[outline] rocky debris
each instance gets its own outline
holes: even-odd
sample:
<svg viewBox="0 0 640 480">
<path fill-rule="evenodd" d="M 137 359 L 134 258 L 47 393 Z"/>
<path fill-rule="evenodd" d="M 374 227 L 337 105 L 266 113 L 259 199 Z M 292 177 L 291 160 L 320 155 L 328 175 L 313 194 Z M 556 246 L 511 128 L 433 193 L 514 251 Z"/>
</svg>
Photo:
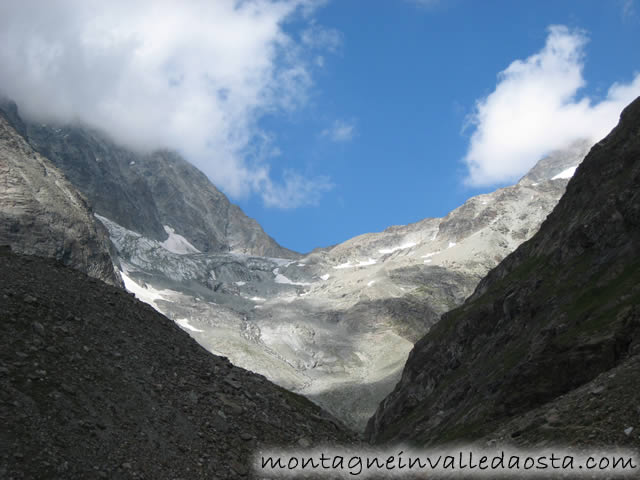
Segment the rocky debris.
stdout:
<svg viewBox="0 0 640 480">
<path fill-rule="evenodd" d="M 568 185 L 565 195 L 531 240 L 524 243 L 487 275 L 464 305 L 448 313 L 414 346 L 396 389 L 384 400 L 367 426 L 367 437 L 374 442 L 407 440 L 421 445 L 476 440 L 497 431 L 540 407 L 539 417 L 554 428 L 536 428 L 535 442 L 553 439 L 558 424 L 571 444 L 570 430 L 588 432 L 580 427 L 582 421 L 596 425 L 603 417 L 602 434 L 596 433 L 589 443 L 598 444 L 623 437 L 627 415 L 614 422 L 613 411 L 631 412 L 637 406 L 638 358 L 640 351 L 640 264 L 636 255 L 640 248 L 640 98 L 623 111 L 619 125 L 591 150 Z M 614 382 L 590 382 L 607 372 L 613 375 Z M 568 397 L 584 384 L 579 397 Z M 581 409 L 565 410 L 573 402 Z M 612 388 L 622 377 L 628 381 Z M 610 405 L 595 406 L 606 399 Z M 587 402 L 593 406 L 580 413 Z"/>
<path fill-rule="evenodd" d="M 560 197 L 568 180 L 551 178 L 569 162 L 579 163 L 582 159 L 572 150 L 565 154 L 554 153 L 537 175 L 536 185 L 522 183 L 473 198 L 443 218 L 431 218 L 409 225 L 391 227 L 382 232 L 365 234 L 328 249 L 318 250 L 296 261 L 223 253 L 173 253 L 160 243 L 129 230 L 105 217 L 98 217 L 107 227 L 129 277 L 141 286 L 137 293 L 147 297 L 153 306 L 180 323 L 188 319 L 187 331 L 210 351 L 228 356 L 233 363 L 266 376 L 279 385 L 305 395 L 356 429 L 362 430 L 382 399 L 394 389 L 410 349 L 445 312 L 463 303 L 489 269 L 534 233 Z"/>
<path fill-rule="evenodd" d="M 228 356 L 233 363 L 262 374 L 280 385 L 306 395 L 353 427 L 362 430 L 382 398 L 394 388 L 413 343 L 424 335 L 441 314 L 461 304 L 488 271 L 534 233 L 565 190 L 567 179 L 551 179 L 558 173 L 581 162 L 585 147 L 571 147 L 543 159 L 519 184 L 472 198 L 444 218 L 428 218 L 414 224 L 390 227 L 382 232 L 364 234 L 330 248 L 318 249 L 298 260 L 290 252 L 277 248 L 253 220 L 247 218 L 207 181 L 203 174 L 169 151 L 140 156 L 119 148 L 88 129 L 27 124 L 28 138 L 35 147 L 50 156 L 96 207 L 101 221 L 106 225 L 127 275 L 140 286 L 136 294 L 179 323 L 208 350 Z M 164 225 L 186 238 L 199 253 L 187 248 L 177 253 L 166 246 Z M 12 118 L 20 120 L 14 107 Z"/>
<path fill-rule="evenodd" d="M 50 160 L 88 200 L 96 212 L 127 228 L 159 241 L 167 240 L 166 225 L 184 237 L 199 250 L 205 252 L 234 252 L 272 257 L 297 258 L 298 254 L 280 246 L 264 232 L 258 223 L 245 215 L 239 207 L 230 203 L 226 196 L 215 187 L 203 173 L 174 152 L 160 151 L 144 154 L 135 153 L 115 144 L 99 132 L 78 126 L 47 125 L 21 122 L 15 103 L 0 100 L 0 111 L 25 137 L 34 149 Z"/>
<path fill-rule="evenodd" d="M 635 408 L 640 402 L 640 355 L 634 355 L 610 371 L 604 372 L 588 383 L 537 408 L 515 417 L 495 431 L 484 436 L 479 442 L 494 446 L 511 445 L 526 448 L 540 448 L 556 445 L 570 445 L 578 447 L 588 447 L 596 445 L 624 447 L 636 450 L 640 445 L 640 436 L 637 432 L 640 425 L 640 416 Z"/>
<path fill-rule="evenodd" d="M 355 437 L 313 403 L 270 383 L 265 378 L 233 366 L 226 358 L 214 356 L 201 347 L 174 323 L 120 289 L 106 285 L 51 260 L 5 253 L 0 256 L 0 441 L 0 477 L 4 479 L 49 478 L 83 479 L 92 478 L 206 479 L 251 477 L 250 460 L 259 447 L 349 444 Z"/>
<path fill-rule="evenodd" d="M 94 217 L 86 201 L 51 162 L 33 150 L 29 144 L 9 124 L 4 116 L 0 116 L 0 245 L 8 245 L 17 252 L 55 258 L 91 276 L 112 284 L 122 284 L 114 266 L 110 251 L 111 245 L 105 229 Z"/>
</svg>

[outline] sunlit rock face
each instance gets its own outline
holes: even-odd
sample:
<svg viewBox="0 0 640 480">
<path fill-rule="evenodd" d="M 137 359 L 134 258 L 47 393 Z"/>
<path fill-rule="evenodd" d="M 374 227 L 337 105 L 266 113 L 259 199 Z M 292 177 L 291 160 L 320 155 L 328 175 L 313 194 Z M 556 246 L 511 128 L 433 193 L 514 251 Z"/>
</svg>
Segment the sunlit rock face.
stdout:
<svg viewBox="0 0 640 480">
<path fill-rule="evenodd" d="M 259 373 L 289 389 L 307 396 L 355 428 L 361 431 L 381 400 L 394 389 L 412 345 L 447 311 L 461 304 L 485 274 L 524 241 L 533 235 L 561 196 L 568 182 L 566 170 L 579 164 L 589 148 L 586 143 L 575 144 L 544 159 L 518 184 L 472 198 L 444 218 L 428 218 L 414 224 L 388 227 L 384 232 L 364 234 L 330 248 L 319 248 L 304 257 L 279 246 L 237 207 L 231 204 L 199 171 L 173 153 L 163 152 L 142 156 L 116 146 L 97 133 L 79 128 L 27 125 L 22 128 L 39 151 L 47 153 L 95 206 L 98 220 L 105 225 L 117 251 L 125 287 L 179 324 L 211 352 L 227 356 L 233 363 Z"/>
<path fill-rule="evenodd" d="M 640 442 L 630 422 L 637 417 L 640 394 L 640 263 L 637 253 L 640 249 L 640 97 L 623 111 L 619 125 L 603 140 L 594 145 L 569 182 L 565 194 L 535 235 L 489 272 L 462 306 L 446 313 L 430 332 L 417 342 L 410 355 L 400 381 L 392 393 L 383 400 L 367 428 L 367 438 L 373 442 L 405 442 L 422 445 L 476 441 L 494 444 L 596 446 L 613 445 L 637 448 Z M 571 171 L 568 163 L 556 177 L 568 177 Z"/>
<path fill-rule="evenodd" d="M 110 244 L 106 230 L 100 222 L 96 221 L 86 200 L 51 162 L 37 153 L 10 124 L 5 116 L 0 113 L 0 245 L 9 245 L 13 251 L 27 254 L 54 258 L 91 276 L 112 284 L 121 285 L 120 279 L 110 255 Z"/>
<path fill-rule="evenodd" d="M 202 253 L 186 240 L 190 235 L 171 226 L 173 246 L 145 237 L 100 216 L 118 249 L 127 288 L 177 322 L 210 351 L 229 357 L 233 363 L 260 373 L 284 387 L 307 396 L 355 428 L 362 429 L 382 398 L 394 388 L 412 345 L 439 319 L 440 315 L 462 303 L 489 270 L 535 232 L 565 190 L 567 179 L 550 179 L 567 169 L 565 156 L 556 155 L 564 160 L 547 168 L 546 178 L 524 179 L 519 184 L 473 198 L 444 218 L 427 219 L 412 225 L 391 227 L 383 232 L 362 235 L 329 249 L 321 249 L 296 260 L 228 253 Z M 583 148 L 570 159 L 577 165 L 586 152 Z"/>
</svg>

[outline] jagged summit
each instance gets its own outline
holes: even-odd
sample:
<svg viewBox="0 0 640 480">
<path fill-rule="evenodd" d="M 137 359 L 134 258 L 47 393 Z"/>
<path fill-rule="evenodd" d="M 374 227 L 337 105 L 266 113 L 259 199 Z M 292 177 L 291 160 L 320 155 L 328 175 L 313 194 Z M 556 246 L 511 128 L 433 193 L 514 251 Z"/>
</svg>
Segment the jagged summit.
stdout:
<svg viewBox="0 0 640 480">
<path fill-rule="evenodd" d="M 31 123 L 21 120 L 15 103 L 0 100 L 0 110 L 8 120 L 28 141 L 34 149 L 53 162 L 79 191 L 84 194 L 97 213 L 127 228 L 159 241 L 167 240 L 166 226 L 183 236 L 201 252 L 233 252 L 283 258 L 298 258 L 298 254 L 280 246 L 264 232 L 256 221 L 248 217 L 208 180 L 204 174 L 177 154 L 169 151 L 157 151 L 150 154 L 139 154 L 119 146 L 97 131 L 77 126 L 60 126 Z"/>
<path fill-rule="evenodd" d="M 422 445 L 483 439 L 502 442 L 542 445 L 555 442 L 577 445 L 640 445 L 640 437 L 632 433 L 637 426 L 637 409 L 640 399 L 640 290 L 640 266 L 636 252 L 640 251 L 640 97 L 624 110 L 617 128 L 591 149 L 571 180 L 563 197 L 536 234 L 498 265 L 482 281 L 464 305 L 448 313 L 413 348 L 396 389 L 380 405 L 367 427 L 368 438 L 373 442 L 408 441 Z"/>
<path fill-rule="evenodd" d="M 554 151 L 542 159 L 523 177 L 519 180 L 518 184 L 530 185 L 536 183 L 555 178 L 571 178 L 575 169 L 583 160 L 593 145 L 593 142 L 587 139 L 582 139 L 574 142 L 562 149 Z"/>
</svg>

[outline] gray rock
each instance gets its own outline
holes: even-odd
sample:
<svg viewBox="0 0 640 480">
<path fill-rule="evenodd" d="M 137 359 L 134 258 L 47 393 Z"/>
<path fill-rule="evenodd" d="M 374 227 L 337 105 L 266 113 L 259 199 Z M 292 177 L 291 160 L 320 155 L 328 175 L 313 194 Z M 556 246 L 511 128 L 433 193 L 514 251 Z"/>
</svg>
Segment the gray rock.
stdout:
<svg viewBox="0 0 640 480">
<path fill-rule="evenodd" d="M 99 279 L 112 284 L 120 284 L 120 279 L 114 267 L 110 252 L 110 243 L 104 227 L 95 220 L 86 201 L 64 177 L 56 167 L 32 148 L 9 124 L 4 116 L 0 115 L 0 178 L 4 186 L 0 191 L 0 244 L 9 245 L 16 252 L 54 258 Z"/>
<path fill-rule="evenodd" d="M 147 153 L 136 153 L 118 146 L 97 131 L 76 126 L 48 125 L 25 122 L 20 118 L 15 103 L 0 100 L 0 112 L 28 141 L 33 148 L 52 162 L 86 198 L 97 213 L 149 238 L 161 241 L 167 240 L 166 226 L 173 228 L 199 250 L 205 252 L 232 252 L 273 257 L 296 258 L 300 255 L 279 245 L 267 235 L 256 221 L 248 217 L 208 180 L 203 173 L 174 152 L 158 151 Z"/>
<path fill-rule="evenodd" d="M 636 253 L 640 248 L 640 97 L 625 109 L 619 124 L 610 135 L 593 147 L 567 186 L 566 193 L 535 235 L 509 255 L 483 279 L 462 306 L 448 313 L 413 347 L 397 387 L 382 402 L 367 426 L 367 438 L 373 442 L 402 441 L 421 445 L 494 438 L 497 431 L 509 433 L 512 439 L 527 437 L 530 442 L 556 441 L 562 432 L 570 444 L 594 441 L 587 438 L 593 429 L 584 427 L 592 422 L 606 422 L 598 425 L 598 440 L 602 445 L 618 437 L 624 416 L 620 411 L 631 411 L 639 399 L 640 359 L 632 347 L 640 341 L 640 310 L 636 303 L 640 270 Z M 540 428 L 545 417 L 556 424 L 553 430 Z M 441 408 L 448 412 L 442 420 L 433 421 Z"/>
</svg>

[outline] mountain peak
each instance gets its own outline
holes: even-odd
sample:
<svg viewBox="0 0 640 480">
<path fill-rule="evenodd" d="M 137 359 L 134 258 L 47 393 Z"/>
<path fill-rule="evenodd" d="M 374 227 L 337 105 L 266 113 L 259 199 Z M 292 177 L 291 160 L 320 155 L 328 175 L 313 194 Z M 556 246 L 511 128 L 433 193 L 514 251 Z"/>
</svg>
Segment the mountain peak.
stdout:
<svg viewBox="0 0 640 480">
<path fill-rule="evenodd" d="M 606 138 L 593 147 L 568 184 L 566 193 L 535 235 L 506 258 L 482 280 L 471 297 L 462 306 L 445 314 L 440 321 L 414 346 L 397 387 L 381 404 L 366 428 L 370 441 L 405 440 L 420 444 L 470 441 L 499 436 L 504 442 L 565 441 L 575 444 L 634 443 L 623 434 L 625 419 L 607 417 L 606 436 L 593 437 L 594 430 L 574 416 L 565 416 L 567 425 L 549 424 L 553 408 L 567 410 L 576 396 L 563 396 L 577 389 L 603 391 L 601 376 L 612 369 L 626 372 L 627 392 L 640 392 L 637 358 L 640 354 L 639 266 L 637 256 L 640 246 L 640 97 L 624 110 L 619 124 Z M 634 404 L 633 399 L 603 392 L 603 396 L 616 412 Z M 583 417 L 596 423 L 603 416 L 595 410 L 602 402 L 584 403 Z"/>
</svg>

